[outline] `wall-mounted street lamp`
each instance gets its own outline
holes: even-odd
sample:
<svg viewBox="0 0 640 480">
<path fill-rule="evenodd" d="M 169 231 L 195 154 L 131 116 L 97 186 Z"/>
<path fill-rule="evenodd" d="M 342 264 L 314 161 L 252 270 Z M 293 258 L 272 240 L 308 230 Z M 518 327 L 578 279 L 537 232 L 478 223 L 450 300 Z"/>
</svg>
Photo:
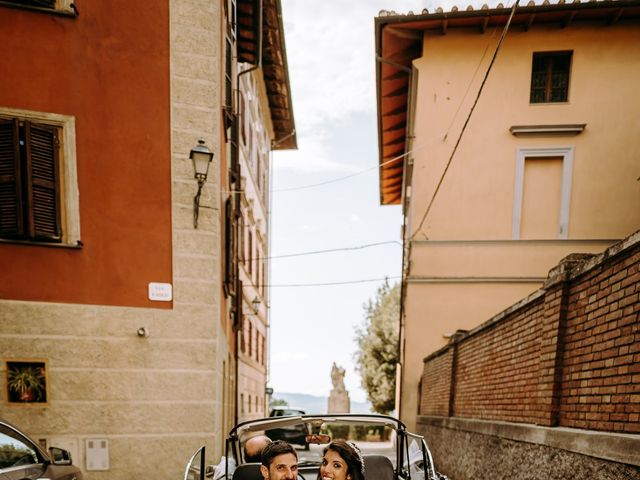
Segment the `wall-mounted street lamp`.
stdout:
<svg viewBox="0 0 640 480">
<path fill-rule="evenodd" d="M 198 189 L 194 199 L 194 228 L 197 229 L 200 204 L 200 197 L 203 186 L 206 181 L 209 167 L 214 155 L 206 145 L 204 140 L 199 139 L 197 145 L 190 150 L 190 158 L 193 162 L 195 175 L 194 176 L 198 183 Z"/>
</svg>

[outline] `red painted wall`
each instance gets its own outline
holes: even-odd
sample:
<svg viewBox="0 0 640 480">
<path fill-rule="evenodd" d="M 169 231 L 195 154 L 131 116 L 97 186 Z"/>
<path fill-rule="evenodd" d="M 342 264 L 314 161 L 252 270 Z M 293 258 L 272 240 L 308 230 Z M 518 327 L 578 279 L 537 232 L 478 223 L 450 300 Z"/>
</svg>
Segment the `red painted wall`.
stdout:
<svg viewBox="0 0 640 480">
<path fill-rule="evenodd" d="M 71 18 L 0 6 L 0 106 L 75 116 L 78 181 L 80 200 L 81 250 L 0 243 L 0 298 L 9 299 L 72 303 L 171 308 L 171 303 L 148 301 L 148 282 L 172 283 L 170 109 L 169 86 L 169 9 L 167 1 L 144 2 L 111 0 L 77 2 L 80 16 Z"/>
</svg>

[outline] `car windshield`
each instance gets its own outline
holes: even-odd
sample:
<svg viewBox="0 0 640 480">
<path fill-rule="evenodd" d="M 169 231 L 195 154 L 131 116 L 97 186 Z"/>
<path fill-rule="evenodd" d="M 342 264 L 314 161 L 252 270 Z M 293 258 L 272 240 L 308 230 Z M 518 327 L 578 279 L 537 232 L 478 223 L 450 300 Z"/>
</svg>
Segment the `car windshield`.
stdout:
<svg viewBox="0 0 640 480">
<path fill-rule="evenodd" d="M 363 455 L 369 455 L 374 454 L 383 455 L 389 458 L 395 466 L 396 456 L 395 430 L 382 423 L 376 422 L 367 423 L 363 422 L 349 422 L 313 420 L 309 421 L 299 417 L 283 424 L 276 424 L 272 429 L 267 423 L 262 430 L 254 430 L 240 433 L 240 440 L 242 445 L 251 436 L 263 434 L 274 440 L 283 440 L 293 445 L 296 450 L 300 467 L 317 465 L 321 463 L 323 450 L 327 443 L 319 444 L 307 443 L 307 436 L 312 434 L 319 435 L 328 435 L 333 439 L 340 439 L 351 440 L 360 448 Z"/>
</svg>

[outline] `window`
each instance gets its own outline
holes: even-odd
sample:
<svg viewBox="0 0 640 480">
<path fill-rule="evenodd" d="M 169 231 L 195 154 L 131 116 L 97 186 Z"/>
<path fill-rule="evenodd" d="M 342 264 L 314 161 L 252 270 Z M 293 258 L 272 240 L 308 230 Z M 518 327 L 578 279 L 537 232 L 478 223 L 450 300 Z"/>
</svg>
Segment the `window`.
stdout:
<svg viewBox="0 0 640 480">
<path fill-rule="evenodd" d="M 78 16 L 73 4 L 73 0 L 0 0 L 0 5 L 6 4 L 25 8 L 35 10 L 60 14 L 70 16 Z"/>
<path fill-rule="evenodd" d="M 79 240 L 79 213 L 75 149 L 75 122 L 73 117 L 54 114 L 8 109 L 2 108 L 0 112 L 0 238 L 16 240 L 77 244 Z"/>
<path fill-rule="evenodd" d="M 248 271 L 250 275 L 252 274 L 253 262 L 253 244 L 252 233 L 250 230 L 248 233 L 248 256 L 246 261 L 247 268 L 248 266 Z"/>
<path fill-rule="evenodd" d="M 16 432 L 3 425 L 0 425 L 0 469 L 12 469 L 7 474 L 15 475 L 15 479 L 21 477 L 25 474 L 25 470 L 29 468 L 28 466 L 41 463 L 39 459 L 34 445 Z"/>
<path fill-rule="evenodd" d="M 553 52 L 533 53 L 531 84 L 530 99 L 530 103 L 543 103 L 566 102 L 568 99 L 568 93 L 570 69 L 572 56 L 572 52 Z"/>
</svg>

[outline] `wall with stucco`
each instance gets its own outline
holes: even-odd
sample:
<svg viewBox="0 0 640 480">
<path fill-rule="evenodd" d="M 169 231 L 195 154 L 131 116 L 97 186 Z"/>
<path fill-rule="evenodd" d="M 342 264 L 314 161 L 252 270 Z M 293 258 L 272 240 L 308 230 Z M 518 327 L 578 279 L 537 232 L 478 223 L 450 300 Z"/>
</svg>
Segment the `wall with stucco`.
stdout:
<svg viewBox="0 0 640 480">
<path fill-rule="evenodd" d="M 171 283 L 172 269 L 169 71 L 169 10 L 166 1 L 151 10 L 140 4 L 120 0 L 112 2 L 94 2 L 83 5 L 79 17 L 64 17 L 30 10 L 1 7 L 0 22 L 3 38 L 0 48 L 0 70 L 11 73 L 0 76 L 0 107 L 75 116 L 81 248 L 50 248 L 43 246 L 8 243 L 0 244 L 0 298 L 8 299 L 161 308 L 171 308 L 171 303 L 149 301 L 147 291 L 149 282 Z"/>
<path fill-rule="evenodd" d="M 401 415 L 411 428 L 418 409 L 417 395 L 423 357 L 445 345 L 449 335 L 460 329 L 470 329 L 539 287 L 551 267 L 570 252 L 597 253 L 640 227 L 640 192 L 636 183 L 640 127 L 636 113 L 640 107 L 634 79 L 640 72 L 640 60 L 629 48 L 640 40 L 640 32 L 635 24 L 607 24 L 600 22 L 572 23 L 568 27 L 532 25 L 528 31 L 515 27 L 508 34 L 430 212 L 419 233 L 411 239 L 405 304 Z M 450 29 L 445 33 L 425 33 L 422 58 L 415 60 L 416 112 L 409 135 L 415 135 L 410 205 L 407 215 L 407 235 L 413 235 L 422 219 L 472 105 L 502 30 Z M 534 233 L 523 241 L 512 236 L 517 149 L 571 147 L 573 154 L 568 229 L 563 240 L 560 234 Z M 568 102 L 560 104 L 529 104 L 532 52 L 573 50 Z M 542 135 L 516 138 L 509 129 L 515 125 L 587 124 L 583 132 L 572 136 Z M 560 214 L 553 213 L 552 224 Z"/>
<path fill-rule="evenodd" d="M 242 333 L 245 349 L 239 349 L 238 392 L 238 413 L 240 421 L 267 416 L 269 412 L 265 390 L 267 386 L 267 352 L 262 353 L 264 338 L 264 349 L 268 349 L 268 306 L 269 226 L 270 152 L 274 136 L 265 83 L 261 69 L 248 70 L 251 66 L 243 65 L 244 72 L 239 81 L 241 102 L 240 117 L 239 154 L 243 189 L 241 196 L 241 208 L 244 230 L 239 239 L 240 258 L 239 275 L 243 285 L 243 309 L 244 313 Z M 256 299 L 260 301 L 254 313 L 252 301 Z M 249 248 L 249 234 L 252 240 Z M 249 350 L 249 341 L 252 346 Z"/>
<path fill-rule="evenodd" d="M 58 280 L 51 283 L 59 301 L 55 302 L 35 285 L 28 300 L 0 300 L 0 416 L 16 424 L 34 437 L 71 450 L 74 462 L 83 469 L 86 480 L 143 478 L 172 479 L 181 477 L 188 457 L 201 445 L 206 445 L 209 461 L 217 461 L 223 450 L 223 437 L 233 419 L 234 366 L 225 326 L 229 318 L 221 314 L 220 182 L 218 164 L 221 158 L 220 85 L 222 5 L 198 0 L 173 0 L 156 4 L 151 11 L 141 4 L 85 3 L 78 19 L 61 19 L 26 11 L 1 9 L 4 32 L 20 28 L 7 19 L 35 14 L 44 27 L 34 32 L 35 38 L 56 32 L 64 39 L 66 29 L 91 29 L 106 36 L 98 43 L 105 59 L 87 66 L 88 81 L 106 82 L 108 75 L 130 65 L 123 78 L 117 98 L 99 90 L 86 97 L 83 76 L 62 79 L 79 86 L 67 89 L 80 105 L 77 122 L 82 239 L 95 240 L 100 247 L 99 268 L 89 259 L 96 251 L 91 240 L 81 251 L 51 253 L 65 258 L 50 260 L 49 269 L 61 268 L 74 279 L 73 288 Z M 17 405 L 7 403 L 6 360 L 18 358 L 45 359 L 48 373 L 48 403 L 44 405 Z M 138 272 L 123 274 L 148 262 L 149 270 L 163 272 L 162 280 L 173 285 L 173 301 L 169 309 L 152 308 L 146 301 L 137 307 L 128 306 L 141 293 L 130 285 L 149 274 Z M 201 137 L 216 155 L 203 194 L 198 229 L 193 229 L 193 196 L 197 188 L 188 154 Z M 86 447 L 88 439 L 106 439 L 109 446 L 109 470 L 87 471 Z M 63 74 L 68 63 L 79 70 L 86 59 L 81 53 L 98 48 L 87 31 L 73 52 L 59 53 L 66 59 L 55 68 Z M 97 160 L 82 145 L 101 146 L 100 127 L 106 132 L 119 131 L 118 140 L 140 154 L 96 150 Z M 109 283 L 110 274 L 121 280 L 117 286 L 92 297 L 84 294 L 94 290 L 94 281 Z M 114 255 L 126 239 L 132 258 Z M 147 80 L 148 70 L 163 72 L 160 83 Z M 108 172 L 102 172 L 99 162 L 103 155 L 112 162 Z M 151 43 L 158 48 L 145 57 L 139 49 Z M 89 216 L 99 199 L 100 220 Z M 121 199 L 122 193 L 140 187 L 140 193 Z M 115 181 L 121 175 L 132 181 L 125 187 Z M 87 258 L 78 269 L 71 255 Z M 17 250 L 39 251 L 39 247 L 9 246 Z M 139 327 L 147 327 L 149 337 L 136 335 Z M 70 101 L 46 94 L 51 103 Z M 151 96 L 153 106 L 137 110 Z M 26 108 L 41 108 L 32 97 Z M 104 231 L 104 238 L 95 239 L 90 233 Z M 58 78 L 48 69 L 46 78 Z M 92 267 L 91 277 L 81 269 Z M 95 127 L 87 132 L 87 122 Z M 131 115 L 121 119 L 124 110 Z"/>
</svg>

